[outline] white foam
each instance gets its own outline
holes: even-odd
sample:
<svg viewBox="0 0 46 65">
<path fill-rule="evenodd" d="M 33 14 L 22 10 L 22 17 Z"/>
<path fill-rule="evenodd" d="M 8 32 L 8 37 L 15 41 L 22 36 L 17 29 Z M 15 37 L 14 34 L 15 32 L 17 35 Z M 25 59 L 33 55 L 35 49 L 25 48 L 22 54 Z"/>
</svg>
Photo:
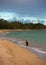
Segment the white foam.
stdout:
<svg viewBox="0 0 46 65">
<path fill-rule="evenodd" d="M 19 44 L 20 42 L 20 44 L 24 42 L 20 41 L 18 41 Z"/>
<path fill-rule="evenodd" d="M 13 42 L 16 40 L 12 39 Z"/>
<path fill-rule="evenodd" d="M 46 54 L 46 51 L 43 51 L 36 48 L 31 48 L 34 50 L 40 53 Z"/>
<path fill-rule="evenodd" d="M 45 54 L 46 54 L 46 51 L 43 51 L 37 48 L 29 47 L 28 48 L 40 53 Z M 18 41 L 19 45 L 25 48 L 27 46 L 20 44 L 25 42 L 22 41 Z M 4 39 L 11 40 L 11 38 L 4 37 L 0 37 L 0 38 Z M 15 41 L 13 38 L 12 41 Z"/>
<path fill-rule="evenodd" d="M 22 45 L 19 46 L 26 48 L 26 46 Z"/>
</svg>

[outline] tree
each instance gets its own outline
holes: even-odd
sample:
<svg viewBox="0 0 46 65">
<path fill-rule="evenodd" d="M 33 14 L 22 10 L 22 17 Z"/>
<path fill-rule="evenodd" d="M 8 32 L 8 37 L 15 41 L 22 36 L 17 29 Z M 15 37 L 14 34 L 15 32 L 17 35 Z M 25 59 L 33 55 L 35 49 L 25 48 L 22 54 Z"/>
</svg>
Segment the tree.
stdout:
<svg viewBox="0 0 46 65">
<path fill-rule="evenodd" d="M 16 21 L 10 22 L 6 20 L 0 19 L 0 29 L 46 29 L 46 25 L 44 25 L 40 23 L 35 24 L 31 23 L 23 23 L 20 21 Z"/>
</svg>

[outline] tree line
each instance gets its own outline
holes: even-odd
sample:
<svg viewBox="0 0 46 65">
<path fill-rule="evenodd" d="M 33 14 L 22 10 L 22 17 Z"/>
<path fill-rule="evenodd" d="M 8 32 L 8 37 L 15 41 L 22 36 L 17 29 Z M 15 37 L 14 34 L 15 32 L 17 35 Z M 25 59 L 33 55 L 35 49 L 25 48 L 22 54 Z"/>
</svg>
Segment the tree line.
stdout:
<svg viewBox="0 0 46 65">
<path fill-rule="evenodd" d="M 10 22 L 6 20 L 0 19 L 0 29 L 46 29 L 46 25 L 44 25 L 41 23 L 34 24 L 32 23 L 23 23 L 20 21 L 16 21 Z"/>
</svg>

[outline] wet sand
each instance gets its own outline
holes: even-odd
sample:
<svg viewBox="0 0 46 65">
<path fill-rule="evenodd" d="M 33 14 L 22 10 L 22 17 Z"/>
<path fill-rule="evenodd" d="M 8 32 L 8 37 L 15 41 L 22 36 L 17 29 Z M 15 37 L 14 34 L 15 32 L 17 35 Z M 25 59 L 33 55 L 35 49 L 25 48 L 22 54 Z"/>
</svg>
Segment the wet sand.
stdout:
<svg viewBox="0 0 46 65">
<path fill-rule="evenodd" d="M 46 65 L 46 61 L 41 59 L 37 56 L 33 54 L 25 48 L 23 48 L 17 45 L 10 41 L 2 39 L 0 39 L 0 65 Z"/>
</svg>

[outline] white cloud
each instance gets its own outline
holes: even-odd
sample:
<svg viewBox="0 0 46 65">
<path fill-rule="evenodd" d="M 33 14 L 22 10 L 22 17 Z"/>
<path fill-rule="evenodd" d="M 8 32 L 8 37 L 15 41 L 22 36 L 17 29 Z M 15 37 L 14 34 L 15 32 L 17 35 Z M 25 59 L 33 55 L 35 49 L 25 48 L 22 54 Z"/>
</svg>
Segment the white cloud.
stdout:
<svg viewBox="0 0 46 65">
<path fill-rule="evenodd" d="M 33 23 L 44 23 L 42 24 L 46 25 L 46 19 L 43 19 L 35 17 L 16 17 L 16 19 L 22 21 L 23 19 L 23 22 L 28 21 L 28 23 L 32 22 Z"/>
<path fill-rule="evenodd" d="M 4 19 L 7 20 L 15 18 L 13 17 L 16 16 L 18 15 L 11 12 L 0 12 L 0 19 Z"/>
<path fill-rule="evenodd" d="M 29 22 L 36 23 L 44 23 L 42 24 L 46 25 L 46 19 L 42 18 L 32 17 L 27 16 L 23 16 L 23 17 L 15 13 L 9 12 L 0 12 L 0 19 L 10 20 L 14 21 L 13 20 L 23 21 L 21 22 L 26 22 L 31 23 Z"/>
</svg>

